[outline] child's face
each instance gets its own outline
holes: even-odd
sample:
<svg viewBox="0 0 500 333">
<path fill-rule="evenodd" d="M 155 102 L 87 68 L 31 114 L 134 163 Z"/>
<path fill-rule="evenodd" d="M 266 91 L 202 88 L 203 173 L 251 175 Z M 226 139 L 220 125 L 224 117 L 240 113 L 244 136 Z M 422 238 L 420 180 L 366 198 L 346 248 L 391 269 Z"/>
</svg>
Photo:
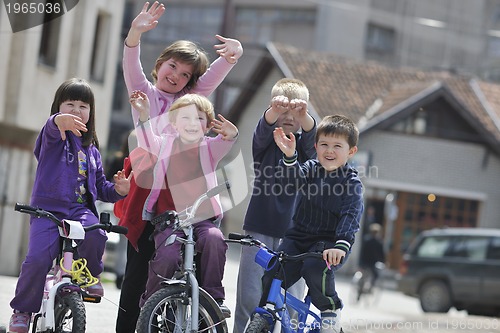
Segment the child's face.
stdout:
<svg viewBox="0 0 500 333">
<path fill-rule="evenodd" d="M 77 116 L 81 118 L 83 123 L 85 124 L 88 122 L 90 115 L 90 104 L 82 101 L 74 100 L 73 101 L 67 100 L 61 104 L 59 108 L 59 112 L 62 114 L 71 114 Z"/>
<path fill-rule="evenodd" d="M 205 112 L 199 111 L 195 105 L 192 104 L 187 106 L 177 109 L 177 114 L 176 119 L 174 123 L 172 123 L 173 127 L 178 131 L 180 138 L 182 142 L 187 144 L 194 143 L 198 142 L 205 134 L 207 130 L 207 115 Z"/>
<path fill-rule="evenodd" d="M 349 145 L 345 136 L 329 135 L 330 136 L 323 135 L 319 135 L 318 141 L 315 145 L 316 150 L 318 159 L 321 165 L 328 171 L 332 171 L 344 165 L 350 157 L 351 158 L 357 151 L 357 147 L 355 146 L 349 149 Z"/>
<path fill-rule="evenodd" d="M 293 115 L 291 111 L 287 111 L 281 114 L 280 114 L 276 122 L 276 127 L 282 127 L 287 136 L 290 132 L 295 133 L 299 130 L 300 126 L 299 122 L 296 119 Z"/>
<path fill-rule="evenodd" d="M 192 76 L 193 70 L 193 66 L 176 60 L 171 58 L 164 62 L 163 62 L 157 72 L 157 81 L 155 85 L 160 90 L 171 94 L 175 94 L 181 91 L 187 84 L 190 80 Z"/>
</svg>

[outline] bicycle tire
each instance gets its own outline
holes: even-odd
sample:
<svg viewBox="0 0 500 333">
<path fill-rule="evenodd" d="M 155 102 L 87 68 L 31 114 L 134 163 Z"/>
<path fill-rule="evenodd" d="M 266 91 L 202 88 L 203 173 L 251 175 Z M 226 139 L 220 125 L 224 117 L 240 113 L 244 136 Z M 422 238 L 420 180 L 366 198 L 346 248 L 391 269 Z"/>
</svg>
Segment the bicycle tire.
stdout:
<svg viewBox="0 0 500 333">
<path fill-rule="evenodd" d="M 62 333 L 85 333 L 86 325 L 86 313 L 84 304 L 79 294 L 73 292 L 58 296 L 57 295 L 54 306 L 54 316 L 55 332 Z"/>
<path fill-rule="evenodd" d="M 136 329 L 138 333 L 153 333 L 160 332 L 164 333 L 177 332 L 190 332 L 191 309 L 188 290 L 182 286 L 169 286 L 159 290 L 148 299 L 140 311 Z M 216 309 L 206 294 L 200 292 L 199 297 L 199 331 L 210 333 L 227 333 L 227 325 L 223 316 L 220 310 Z M 182 312 L 182 318 L 179 317 Z"/>
<path fill-rule="evenodd" d="M 252 318 L 245 331 L 245 333 L 269 333 L 270 329 L 268 321 L 263 317 L 259 314 L 254 314 Z"/>
</svg>

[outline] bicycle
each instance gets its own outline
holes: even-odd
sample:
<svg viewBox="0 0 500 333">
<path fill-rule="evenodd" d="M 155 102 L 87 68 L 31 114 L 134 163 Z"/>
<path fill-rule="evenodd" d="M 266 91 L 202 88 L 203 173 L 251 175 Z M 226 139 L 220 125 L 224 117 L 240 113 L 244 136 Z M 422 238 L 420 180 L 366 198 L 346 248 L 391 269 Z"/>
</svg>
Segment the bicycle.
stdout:
<svg viewBox="0 0 500 333">
<path fill-rule="evenodd" d="M 355 304 L 362 301 L 368 305 L 375 305 L 380 298 L 383 284 L 383 276 L 382 272 L 386 266 L 381 262 L 376 262 L 375 267 L 378 273 L 378 277 L 374 280 L 373 271 L 367 268 L 362 268 L 355 272 L 351 281 L 349 296 L 350 303 Z"/>
<path fill-rule="evenodd" d="M 257 246 L 259 249 L 255 257 L 255 262 L 268 271 L 279 265 L 279 267 L 273 279 L 269 290 L 267 294 L 267 300 L 265 306 L 256 308 L 244 333 L 264 333 L 273 332 L 279 324 L 282 333 L 320 333 L 321 321 L 320 315 L 311 309 L 311 300 L 309 295 L 306 295 L 303 301 L 295 297 L 285 290 L 282 290 L 282 283 L 284 279 L 282 267 L 286 262 L 297 261 L 301 261 L 307 258 L 315 258 L 323 260 L 322 252 L 309 252 L 296 255 L 289 255 L 283 252 L 276 252 L 268 248 L 265 244 L 249 235 L 243 235 L 235 233 L 229 233 L 227 243 L 238 243 L 245 246 Z M 288 310 L 289 307 L 297 312 L 297 319 L 292 319 Z M 342 328 L 339 332 L 343 333 Z"/>
<path fill-rule="evenodd" d="M 43 332 L 47 333 L 58 332 L 84 333 L 86 326 L 86 313 L 84 302 L 99 303 L 102 297 L 89 295 L 84 288 L 98 283 L 98 279 L 92 276 L 86 266 L 86 260 L 82 258 L 76 259 L 74 255 L 78 246 L 75 240 L 82 240 L 85 236 L 85 232 L 97 229 L 101 229 L 110 232 L 126 234 L 129 229 L 111 224 L 109 213 L 100 213 L 100 223 L 85 227 L 78 221 L 73 221 L 65 219 L 60 219 L 50 212 L 37 207 L 16 203 L 15 210 L 22 213 L 26 213 L 38 218 L 43 217 L 49 218 L 58 226 L 62 243 L 60 252 L 46 278 L 42 304 L 39 312 L 33 316 L 32 327 L 32 332 Z"/>
<path fill-rule="evenodd" d="M 202 202 L 219 194 L 231 186 L 226 182 L 211 189 L 196 199 L 193 205 L 181 212 L 169 211 L 160 214 L 150 222 L 162 231 L 172 224 L 173 228 L 171 236 L 166 239 L 166 246 L 176 241 L 180 242 L 184 245 L 183 256 L 183 264 L 180 271 L 176 272 L 172 278 L 166 278 L 162 283 L 162 288 L 154 293 L 145 303 L 140 312 L 136 329 L 138 333 L 144 333 L 161 332 L 165 333 L 176 332 L 201 332 L 224 333 L 228 332 L 225 318 L 217 302 L 199 285 L 196 277 L 195 252 L 195 242 L 193 234 L 193 227 L 196 212 Z M 174 232 L 182 228 L 187 238 L 177 237 Z"/>
</svg>

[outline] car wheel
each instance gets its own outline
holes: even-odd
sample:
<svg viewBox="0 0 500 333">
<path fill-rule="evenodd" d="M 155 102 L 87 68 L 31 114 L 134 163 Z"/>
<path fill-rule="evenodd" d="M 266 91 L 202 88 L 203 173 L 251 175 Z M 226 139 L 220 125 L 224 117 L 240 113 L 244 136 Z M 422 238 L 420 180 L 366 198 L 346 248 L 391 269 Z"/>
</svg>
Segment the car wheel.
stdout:
<svg viewBox="0 0 500 333">
<path fill-rule="evenodd" d="M 447 284 L 442 281 L 436 280 L 431 280 L 424 283 L 420 288 L 419 295 L 421 307 L 424 312 L 431 312 L 444 313 L 448 312 L 452 305 L 450 292 Z"/>
</svg>

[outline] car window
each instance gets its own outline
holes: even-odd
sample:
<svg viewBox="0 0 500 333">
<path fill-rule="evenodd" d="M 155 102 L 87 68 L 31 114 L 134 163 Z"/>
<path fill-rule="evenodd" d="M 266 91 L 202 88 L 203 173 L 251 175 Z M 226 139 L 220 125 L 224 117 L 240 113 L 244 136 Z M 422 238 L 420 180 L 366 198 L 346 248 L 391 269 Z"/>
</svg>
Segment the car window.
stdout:
<svg viewBox="0 0 500 333">
<path fill-rule="evenodd" d="M 451 237 L 427 237 L 422 240 L 420 245 L 417 250 L 417 256 L 427 258 L 438 258 L 443 257 L 449 248 L 451 243 Z"/>
<path fill-rule="evenodd" d="M 489 259 L 496 260 L 500 260 L 500 237 L 494 237 L 491 242 L 487 257 Z"/>
<path fill-rule="evenodd" d="M 449 252 L 447 256 L 455 257 L 466 258 L 473 261 L 477 261 L 484 260 L 488 249 L 488 245 L 491 238 L 490 237 L 473 236 L 469 237 L 464 237 L 458 238 Z"/>
</svg>

